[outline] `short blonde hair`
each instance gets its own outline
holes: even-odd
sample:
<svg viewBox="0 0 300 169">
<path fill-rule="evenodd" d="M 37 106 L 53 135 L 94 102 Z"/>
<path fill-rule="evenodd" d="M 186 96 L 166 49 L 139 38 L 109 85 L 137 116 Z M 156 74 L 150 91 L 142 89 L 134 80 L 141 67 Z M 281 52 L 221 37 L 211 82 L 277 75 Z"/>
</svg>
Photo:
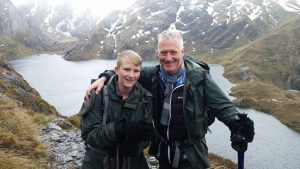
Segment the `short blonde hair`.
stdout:
<svg viewBox="0 0 300 169">
<path fill-rule="evenodd" d="M 142 65 L 142 60 L 138 53 L 134 52 L 136 51 L 130 50 L 126 50 L 122 52 L 117 56 L 117 65 L 118 67 L 122 65 L 122 60 L 124 59 L 128 62 L 135 65 L 140 66 Z"/>
</svg>

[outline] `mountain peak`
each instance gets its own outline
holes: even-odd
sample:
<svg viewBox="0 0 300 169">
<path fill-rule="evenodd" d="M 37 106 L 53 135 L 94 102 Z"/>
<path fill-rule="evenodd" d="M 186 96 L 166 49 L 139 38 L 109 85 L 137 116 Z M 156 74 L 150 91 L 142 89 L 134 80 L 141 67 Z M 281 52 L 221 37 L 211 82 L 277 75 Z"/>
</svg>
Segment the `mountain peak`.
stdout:
<svg viewBox="0 0 300 169">
<path fill-rule="evenodd" d="M 232 49 L 247 43 L 258 37 L 288 18 L 297 14 L 300 10 L 299 1 L 279 2 L 272 0 L 263 0 L 265 1 L 251 0 L 247 1 L 241 0 L 191 0 L 181 1 L 177 0 L 165 1 L 158 0 L 154 1 L 150 1 L 140 0 L 127 9 L 122 11 L 117 11 L 112 13 L 101 21 L 87 36 L 82 38 L 75 48 L 68 52 L 65 58 L 71 60 L 81 60 L 102 58 L 111 59 L 116 58 L 117 54 L 123 50 L 132 49 L 138 52 L 145 59 L 155 59 L 155 54 L 157 34 L 168 28 L 175 28 L 181 31 L 185 40 L 185 50 L 187 54 L 198 56 L 207 55 L 216 55 L 219 50 Z"/>
</svg>

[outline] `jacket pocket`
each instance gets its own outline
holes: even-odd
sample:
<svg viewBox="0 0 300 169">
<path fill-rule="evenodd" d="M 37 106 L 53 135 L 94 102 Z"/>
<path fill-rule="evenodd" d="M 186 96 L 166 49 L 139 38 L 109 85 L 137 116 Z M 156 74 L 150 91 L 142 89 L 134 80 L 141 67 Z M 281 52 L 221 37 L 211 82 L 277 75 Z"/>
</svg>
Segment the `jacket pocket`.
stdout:
<svg viewBox="0 0 300 169">
<path fill-rule="evenodd" d="M 190 105 L 186 105 L 186 117 L 184 118 L 188 118 L 185 121 L 192 138 L 197 139 L 204 138 L 205 134 L 206 134 L 207 126 L 206 121 L 206 117 L 203 113 L 203 112 Z"/>
<path fill-rule="evenodd" d="M 188 145 L 186 153 L 189 161 L 193 167 L 195 169 L 200 169 L 207 168 L 209 167 L 208 154 L 208 150 L 206 144 L 200 140 L 198 141 L 193 141 L 193 143 L 189 145 Z"/>
</svg>

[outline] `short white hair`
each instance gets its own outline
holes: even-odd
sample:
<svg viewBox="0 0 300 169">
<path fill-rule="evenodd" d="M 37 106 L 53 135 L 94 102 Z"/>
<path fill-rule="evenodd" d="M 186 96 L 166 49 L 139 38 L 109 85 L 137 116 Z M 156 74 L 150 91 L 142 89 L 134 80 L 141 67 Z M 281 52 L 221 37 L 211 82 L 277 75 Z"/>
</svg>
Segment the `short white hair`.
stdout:
<svg viewBox="0 0 300 169">
<path fill-rule="evenodd" d="M 163 33 L 158 34 L 158 51 L 159 49 L 159 45 L 162 40 L 166 40 L 173 39 L 177 40 L 179 44 L 179 46 L 182 50 L 184 48 L 182 35 L 181 34 L 179 30 L 173 29 L 168 29 L 162 32 Z"/>
</svg>

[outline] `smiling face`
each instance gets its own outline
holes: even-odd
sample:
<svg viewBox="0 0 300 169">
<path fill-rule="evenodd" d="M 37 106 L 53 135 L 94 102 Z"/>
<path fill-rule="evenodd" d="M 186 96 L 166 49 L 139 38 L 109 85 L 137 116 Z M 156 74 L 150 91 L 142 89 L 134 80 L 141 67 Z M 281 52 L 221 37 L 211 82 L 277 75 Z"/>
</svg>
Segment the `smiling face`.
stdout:
<svg viewBox="0 0 300 169">
<path fill-rule="evenodd" d="M 117 66 L 115 67 L 115 71 L 118 76 L 118 87 L 119 89 L 122 93 L 130 91 L 135 85 L 140 76 L 140 72 L 142 61 L 140 56 L 135 52 L 131 50 L 127 50 L 125 51 L 120 53 L 117 58 Z"/>
<path fill-rule="evenodd" d="M 140 70 L 141 66 L 140 65 L 136 65 L 128 62 L 127 60 L 123 59 L 121 60 L 122 64 L 121 65 L 116 67 L 115 70 L 115 71 L 118 76 L 118 85 L 120 90 L 124 89 L 127 90 L 131 90 L 137 82 L 140 76 Z"/>
<path fill-rule="evenodd" d="M 160 64 L 166 73 L 170 75 L 174 75 L 178 72 L 181 67 L 183 63 L 184 50 L 180 45 L 179 40 L 175 38 L 171 38 L 173 39 L 162 39 L 159 43 L 158 47 L 159 49 L 158 54 L 158 58 L 160 62 Z"/>
</svg>

